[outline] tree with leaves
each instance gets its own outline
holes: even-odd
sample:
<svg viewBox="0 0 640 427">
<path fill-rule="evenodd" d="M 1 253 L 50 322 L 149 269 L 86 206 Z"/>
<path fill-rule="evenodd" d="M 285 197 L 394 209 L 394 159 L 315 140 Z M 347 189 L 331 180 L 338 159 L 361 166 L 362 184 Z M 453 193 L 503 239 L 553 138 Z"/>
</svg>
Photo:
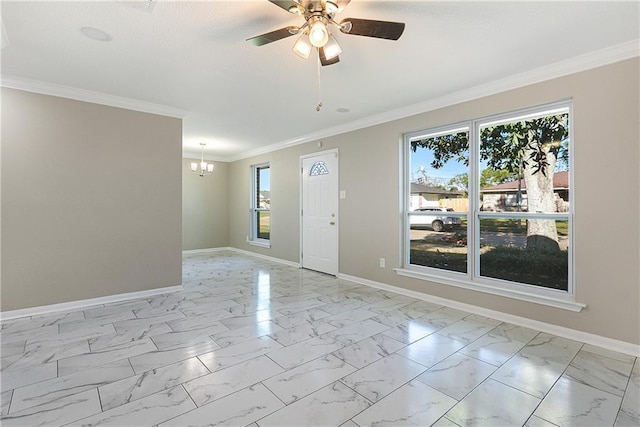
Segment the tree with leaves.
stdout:
<svg viewBox="0 0 640 427">
<path fill-rule="evenodd" d="M 451 189 L 456 189 L 465 193 L 465 197 L 469 196 L 468 195 L 468 173 L 464 173 L 456 175 L 448 181 L 448 185 L 449 185 Z"/>
<path fill-rule="evenodd" d="M 522 175 L 526 186 L 529 212 L 555 212 L 555 203 L 553 185 L 553 176 L 558 164 L 568 165 L 568 139 L 569 131 L 568 114 L 564 113 L 494 125 L 481 129 L 480 160 L 487 163 L 487 168 L 514 176 Z M 435 157 L 430 166 L 438 169 L 451 160 L 468 165 L 469 160 L 468 155 L 469 143 L 467 131 L 423 139 L 410 142 L 414 152 L 420 147 L 430 149 Z M 559 250 L 557 230 L 554 220 L 530 219 L 527 223 L 527 249 Z"/>
<path fill-rule="evenodd" d="M 493 186 L 503 183 L 512 181 L 515 179 L 513 174 L 507 170 L 497 170 L 486 168 L 481 171 L 480 178 L 480 189 Z M 468 193 L 468 172 L 456 175 L 448 181 L 448 185 L 452 188 L 460 191 L 464 191 L 466 196 Z"/>
</svg>

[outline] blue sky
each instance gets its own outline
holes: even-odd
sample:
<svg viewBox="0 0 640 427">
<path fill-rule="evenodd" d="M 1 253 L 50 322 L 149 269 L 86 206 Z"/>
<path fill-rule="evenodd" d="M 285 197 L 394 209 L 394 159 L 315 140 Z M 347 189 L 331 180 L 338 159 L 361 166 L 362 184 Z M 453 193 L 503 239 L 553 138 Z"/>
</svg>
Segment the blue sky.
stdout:
<svg viewBox="0 0 640 427">
<path fill-rule="evenodd" d="M 260 185 L 261 189 L 259 190 L 264 190 L 269 191 L 270 189 L 270 168 L 266 169 L 261 169 L 260 172 Z"/>
<path fill-rule="evenodd" d="M 418 148 L 417 152 L 411 152 L 411 173 L 413 174 L 413 178 L 416 179 L 422 176 L 422 174 L 418 172 L 421 165 L 424 166 L 428 178 L 433 178 L 437 180 L 442 180 L 445 184 L 456 175 L 467 172 L 467 167 L 463 163 L 459 163 L 455 161 L 450 161 L 444 164 L 442 168 L 438 169 L 431 168 L 431 163 L 433 159 L 432 151 L 424 148 Z"/>
<path fill-rule="evenodd" d="M 423 148 L 418 148 L 417 152 L 410 152 L 411 160 L 410 171 L 414 181 L 423 176 L 419 171 L 421 165 L 424 166 L 426 173 L 428 179 L 435 179 L 437 184 L 447 185 L 450 179 L 459 174 L 468 172 L 468 168 L 463 163 L 459 163 L 454 160 L 445 163 L 442 168 L 436 169 L 431 166 L 433 159 L 433 155 L 431 150 Z M 560 162 L 556 163 L 556 172 L 565 170 L 569 170 L 567 166 Z M 480 171 L 484 170 L 487 166 L 487 161 L 481 161 L 480 166 Z"/>
</svg>

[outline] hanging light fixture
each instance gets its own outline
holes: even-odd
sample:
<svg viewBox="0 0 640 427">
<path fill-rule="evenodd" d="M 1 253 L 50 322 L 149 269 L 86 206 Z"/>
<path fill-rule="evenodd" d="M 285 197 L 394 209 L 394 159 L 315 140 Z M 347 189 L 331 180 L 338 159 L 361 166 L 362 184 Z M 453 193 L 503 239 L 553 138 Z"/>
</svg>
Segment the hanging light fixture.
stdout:
<svg viewBox="0 0 640 427">
<path fill-rule="evenodd" d="M 200 163 L 196 162 L 191 162 L 190 167 L 191 167 L 191 171 L 197 173 L 201 177 L 212 174 L 214 170 L 214 163 L 209 163 L 204 160 L 204 147 L 207 143 L 200 143 L 201 147 L 201 159 Z M 197 169 L 199 165 L 200 169 Z"/>
</svg>

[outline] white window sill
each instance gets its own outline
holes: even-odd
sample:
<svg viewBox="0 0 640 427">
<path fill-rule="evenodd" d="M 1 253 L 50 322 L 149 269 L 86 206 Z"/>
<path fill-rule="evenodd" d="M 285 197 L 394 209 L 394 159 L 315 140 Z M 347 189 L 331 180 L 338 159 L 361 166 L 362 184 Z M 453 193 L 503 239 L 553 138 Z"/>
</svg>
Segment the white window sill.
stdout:
<svg viewBox="0 0 640 427">
<path fill-rule="evenodd" d="M 394 270 L 398 275 L 423 280 L 428 280 L 433 282 L 457 287 L 525 301 L 553 307 L 576 312 L 580 312 L 587 305 L 575 301 L 571 295 L 546 295 L 527 292 L 495 286 L 483 283 L 473 282 L 466 280 L 456 279 L 429 274 L 425 272 L 404 268 L 395 268 Z"/>
<path fill-rule="evenodd" d="M 249 245 L 261 247 L 266 248 L 270 248 L 271 246 L 270 241 L 266 240 L 248 240 L 247 242 Z"/>
</svg>

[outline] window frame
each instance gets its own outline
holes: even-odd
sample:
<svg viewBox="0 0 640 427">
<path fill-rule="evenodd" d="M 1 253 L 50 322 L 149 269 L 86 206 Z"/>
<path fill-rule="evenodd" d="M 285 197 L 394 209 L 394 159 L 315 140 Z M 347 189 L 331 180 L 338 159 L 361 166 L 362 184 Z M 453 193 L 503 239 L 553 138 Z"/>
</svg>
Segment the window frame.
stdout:
<svg viewBox="0 0 640 427">
<path fill-rule="evenodd" d="M 574 198 L 575 191 L 573 173 L 574 144 L 573 107 L 571 100 L 560 101 L 473 119 L 466 121 L 405 134 L 401 141 L 401 150 L 403 157 L 401 176 L 402 187 L 401 202 L 402 251 L 400 266 L 394 270 L 399 275 L 527 301 L 578 312 L 587 306 L 576 301 L 575 267 Z M 492 125 L 551 114 L 558 111 L 566 111 L 569 115 L 569 211 L 560 213 L 498 212 L 480 211 L 480 129 Z M 411 163 L 411 141 L 468 130 L 469 146 L 469 165 L 467 170 L 469 178 L 468 191 L 469 205 L 467 214 L 456 215 L 467 219 L 467 273 L 410 264 L 410 227 Z M 506 217 L 552 219 L 568 221 L 569 238 L 568 261 L 568 291 L 558 290 L 544 287 L 488 277 L 480 275 L 480 218 L 504 218 Z"/>
<path fill-rule="evenodd" d="M 259 207 L 257 202 L 259 197 L 258 178 L 260 170 L 267 169 L 271 172 L 270 162 L 265 162 L 251 165 L 250 207 L 249 211 L 250 215 L 250 230 L 247 243 L 251 245 L 267 248 L 271 248 L 270 238 L 266 239 L 259 237 L 259 231 L 257 217 L 259 212 L 271 212 L 269 207 L 268 209 Z M 269 237 L 271 237 L 271 224 L 270 222 L 269 230 Z M 270 220 L 271 222 L 271 213 L 270 215 Z"/>
</svg>

